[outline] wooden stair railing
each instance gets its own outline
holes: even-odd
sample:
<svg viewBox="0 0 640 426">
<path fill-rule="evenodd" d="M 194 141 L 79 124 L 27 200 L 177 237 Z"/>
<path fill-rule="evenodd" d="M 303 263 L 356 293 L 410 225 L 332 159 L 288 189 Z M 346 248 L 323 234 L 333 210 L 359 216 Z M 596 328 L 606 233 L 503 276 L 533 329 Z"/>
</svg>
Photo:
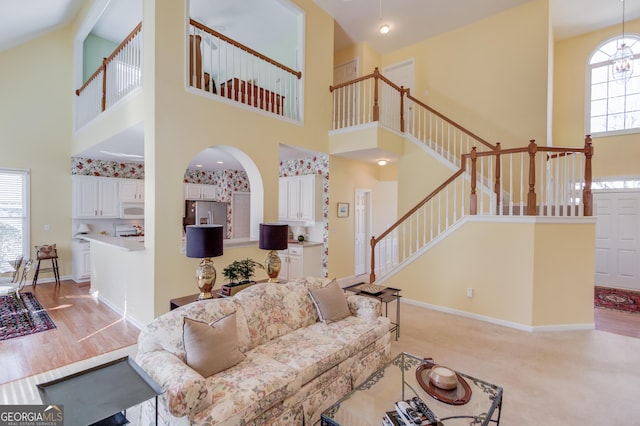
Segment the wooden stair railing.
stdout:
<svg viewBox="0 0 640 426">
<path fill-rule="evenodd" d="M 478 151 L 495 151 L 497 147 L 411 95 L 410 89 L 397 85 L 380 73 L 377 67 L 372 73 L 340 84 L 332 85 L 328 88 L 333 95 L 333 130 L 341 129 L 375 122 L 411 136 L 421 143 L 430 147 L 454 163 L 459 160 L 461 154 L 470 152 L 472 146 L 479 147 Z"/>
<path fill-rule="evenodd" d="M 101 106 L 103 112 L 106 107 L 106 84 L 107 78 L 106 73 L 107 67 L 112 60 L 126 47 L 142 29 L 142 22 L 140 22 L 118 46 L 114 50 L 109 56 L 103 59 L 102 63 L 86 81 L 80 88 L 75 91 L 76 95 L 80 96 L 83 91 L 96 77 L 102 73 L 102 97 Z"/>
<path fill-rule="evenodd" d="M 394 248 L 391 254 L 394 260 L 382 262 L 397 266 L 416 253 L 434 239 L 434 220 L 438 223 L 435 232 L 436 237 L 467 214 L 520 215 L 524 214 L 522 207 L 514 214 L 513 202 L 507 211 L 501 208 L 502 191 L 508 190 L 512 201 L 519 184 L 513 180 L 514 169 L 513 163 L 504 171 L 502 164 L 504 159 L 520 155 L 527 155 L 530 161 L 521 163 L 527 165 L 526 182 L 526 215 L 561 216 L 573 216 L 578 215 L 593 216 L 593 202 L 591 189 L 592 179 L 592 158 L 594 152 L 590 135 L 586 135 L 583 148 L 540 147 L 532 140 L 527 147 L 508 149 L 502 149 L 498 143 L 495 151 L 478 152 L 474 146 L 469 154 L 461 154 L 461 166 L 455 173 L 377 237 L 373 236 L 370 241 L 371 249 L 371 260 L 370 283 L 376 281 L 376 247 L 402 228 L 400 236 L 393 242 L 385 244 Z M 491 177 L 494 181 L 492 194 L 486 194 L 487 186 L 479 192 L 478 177 L 478 161 L 492 157 L 496 172 Z M 460 194 L 448 188 L 452 185 L 460 185 L 466 193 L 465 177 L 469 167 L 468 212 L 464 203 L 465 194 Z M 478 197 L 494 197 L 496 201 L 483 211 L 479 210 Z M 555 169 L 560 172 L 552 176 L 553 163 L 563 158 L 569 159 L 574 163 L 573 170 L 569 162 L 562 165 L 555 163 Z M 537 204 L 536 184 L 542 188 L 545 204 Z M 582 171 L 577 154 L 583 154 L 584 168 L 579 178 L 576 173 Z M 536 176 L 537 159 L 541 170 L 552 170 L 544 172 L 547 176 Z M 445 229 L 441 230 L 441 216 L 446 218 Z M 525 169 L 519 171 L 522 181 L 525 180 Z M 545 157 L 537 157 L 538 152 L 547 153 Z M 521 182 L 519 186 L 525 190 L 525 181 Z M 442 193 L 446 193 L 444 202 L 440 200 Z M 430 211 L 424 207 L 432 201 Z M 460 204 L 456 205 L 457 197 L 461 197 Z M 576 193 L 582 194 L 578 201 Z M 581 204 L 583 211 L 577 211 Z M 415 232 L 423 235 L 410 235 Z M 449 212 L 452 204 L 453 213 Z M 505 178 L 510 179 L 506 185 Z M 539 179 L 544 177 L 547 182 Z M 525 194 L 520 194 L 523 200 Z"/>
</svg>

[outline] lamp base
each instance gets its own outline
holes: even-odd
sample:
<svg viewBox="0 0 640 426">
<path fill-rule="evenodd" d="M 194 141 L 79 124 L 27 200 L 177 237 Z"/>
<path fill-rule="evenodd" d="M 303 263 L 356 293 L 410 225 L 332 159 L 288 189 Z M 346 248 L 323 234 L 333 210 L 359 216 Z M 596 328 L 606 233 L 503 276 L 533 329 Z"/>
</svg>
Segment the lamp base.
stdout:
<svg viewBox="0 0 640 426">
<path fill-rule="evenodd" d="M 273 283 L 279 283 L 278 276 L 280 272 L 281 268 L 281 260 L 275 250 L 271 250 L 268 254 L 265 263 L 267 274 L 269 277 L 268 282 Z"/>
<path fill-rule="evenodd" d="M 196 270 L 196 280 L 200 293 L 197 300 L 204 300 L 213 298 L 212 290 L 215 284 L 216 278 L 216 271 L 213 262 L 211 258 L 203 258 Z"/>
</svg>

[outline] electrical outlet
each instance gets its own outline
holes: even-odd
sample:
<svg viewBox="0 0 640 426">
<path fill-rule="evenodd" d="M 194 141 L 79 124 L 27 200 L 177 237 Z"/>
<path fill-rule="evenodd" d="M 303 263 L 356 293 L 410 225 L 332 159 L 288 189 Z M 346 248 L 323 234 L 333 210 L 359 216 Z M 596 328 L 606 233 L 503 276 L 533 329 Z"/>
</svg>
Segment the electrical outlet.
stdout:
<svg viewBox="0 0 640 426">
<path fill-rule="evenodd" d="M 466 290 L 466 294 L 468 298 L 473 298 L 473 292 L 474 294 L 473 288 L 467 288 Z"/>
<path fill-rule="evenodd" d="M 44 227 L 44 231 L 49 231 L 50 229 L 50 224 L 45 224 Z"/>
</svg>

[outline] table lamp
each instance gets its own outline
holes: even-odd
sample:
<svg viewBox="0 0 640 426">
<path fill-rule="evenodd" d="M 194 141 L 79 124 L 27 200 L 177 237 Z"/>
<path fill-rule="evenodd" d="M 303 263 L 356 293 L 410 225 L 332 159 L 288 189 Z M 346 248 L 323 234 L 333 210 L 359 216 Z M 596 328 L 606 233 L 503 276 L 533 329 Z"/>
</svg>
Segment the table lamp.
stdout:
<svg viewBox="0 0 640 426">
<path fill-rule="evenodd" d="M 213 262 L 211 258 L 223 255 L 223 225 L 190 225 L 186 227 L 186 256 L 192 258 L 200 258 L 202 259 L 196 271 L 196 278 L 198 287 L 200 292 L 197 300 L 209 299 L 213 298 L 212 292 L 216 279 L 216 272 Z"/>
<path fill-rule="evenodd" d="M 259 234 L 259 248 L 261 249 L 270 250 L 265 262 L 265 265 L 269 278 L 268 282 L 279 283 L 278 276 L 281 269 L 281 260 L 277 254 L 277 250 L 283 250 L 288 248 L 288 224 L 269 223 L 259 224 L 260 229 Z"/>
</svg>

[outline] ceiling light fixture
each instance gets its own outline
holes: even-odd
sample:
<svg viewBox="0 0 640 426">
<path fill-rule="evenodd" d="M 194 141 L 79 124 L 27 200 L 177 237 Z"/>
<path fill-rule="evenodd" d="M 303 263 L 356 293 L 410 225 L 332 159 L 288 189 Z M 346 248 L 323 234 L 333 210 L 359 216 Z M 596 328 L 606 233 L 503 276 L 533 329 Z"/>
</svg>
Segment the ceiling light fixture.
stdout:
<svg viewBox="0 0 640 426">
<path fill-rule="evenodd" d="M 621 82 L 629 80 L 633 73 L 634 54 L 630 47 L 625 42 L 625 0 L 620 0 L 622 3 L 622 33 L 621 42 L 615 54 L 611 56 L 612 66 L 612 73 L 614 80 Z"/>
<path fill-rule="evenodd" d="M 387 164 L 388 162 L 388 160 L 384 159 L 380 159 L 376 161 L 379 166 L 383 166 Z"/>
<path fill-rule="evenodd" d="M 379 3 L 379 21 L 380 25 L 378 30 L 380 34 L 384 35 L 389 33 L 390 31 L 390 26 L 387 24 L 382 24 L 382 0 L 380 0 Z"/>
</svg>

